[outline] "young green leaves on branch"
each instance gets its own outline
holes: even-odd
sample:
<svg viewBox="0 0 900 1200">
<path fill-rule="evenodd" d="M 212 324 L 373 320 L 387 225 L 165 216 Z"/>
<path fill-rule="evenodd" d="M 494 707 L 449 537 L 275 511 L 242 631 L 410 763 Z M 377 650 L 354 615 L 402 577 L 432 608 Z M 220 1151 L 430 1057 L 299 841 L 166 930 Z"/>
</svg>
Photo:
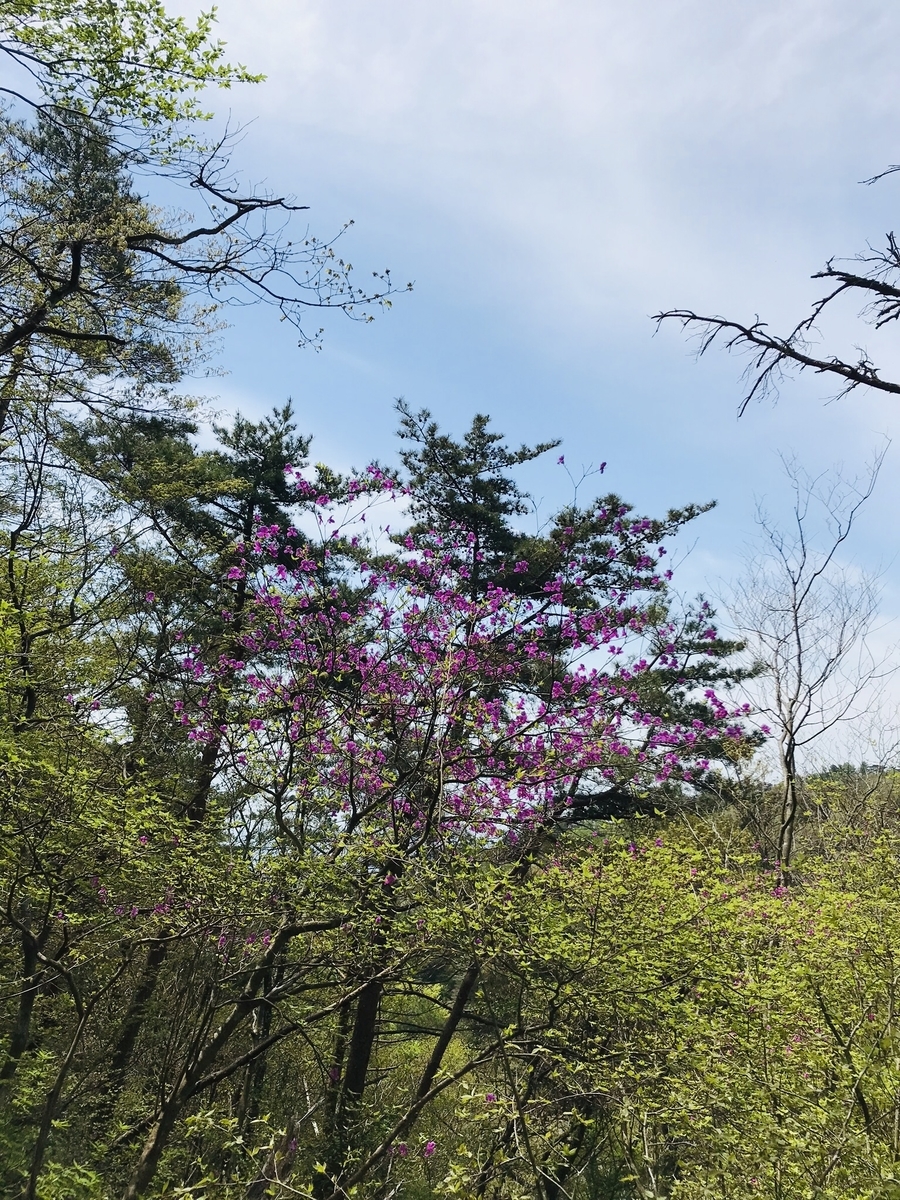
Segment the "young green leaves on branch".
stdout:
<svg viewBox="0 0 900 1200">
<path fill-rule="evenodd" d="M 155 0 L 88 0 L 76 5 L 17 1 L 0 12 L 0 49 L 21 66 L 37 90 L 37 99 L 10 88 L 0 125 L 0 433 L 11 403 L 27 403 L 35 388 L 53 402 L 79 400 L 107 411 L 122 406 L 147 410 L 155 390 L 174 383 L 208 359 L 217 311 L 263 300 L 296 330 L 301 345 L 316 341 L 321 331 L 307 329 L 310 310 L 336 308 L 355 319 L 370 320 L 372 308 L 388 308 L 395 289 L 388 272 L 374 272 L 372 286 L 360 287 L 352 280 L 350 264 L 336 254 L 337 237 L 323 240 L 291 226 L 304 207 L 287 197 L 239 184 L 231 162 L 232 137 L 199 138 L 198 127 L 206 118 L 195 97 L 205 85 L 252 81 L 246 71 L 223 64 L 221 44 L 208 40 L 212 15 L 201 16 L 196 28 L 168 15 Z M 199 212 L 186 212 L 170 203 L 171 188 L 184 189 Z M 165 183 L 169 190 L 164 205 L 145 197 Z"/>
<path fill-rule="evenodd" d="M 0 12 L 0 50 L 22 68 L 24 79 L 32 88 L 23 98 L 33 105 L 74 110 L 97 119 L 138 125 L 155 141 L 181 123 L 207 119 L 208 114 L 201 106 L 197 95 L 210 85 L 227 88 L 235 83 L 258 82 L 263 78 L 224 60 L 224 43 L 213 39 L 214 10 L 200 15 L 194 24 L 168 13 L 158 0 L 27 0 L 6 0 Z M 4 88 L 8 96 L 23 97 L 15 88 Z"/>
</svg>

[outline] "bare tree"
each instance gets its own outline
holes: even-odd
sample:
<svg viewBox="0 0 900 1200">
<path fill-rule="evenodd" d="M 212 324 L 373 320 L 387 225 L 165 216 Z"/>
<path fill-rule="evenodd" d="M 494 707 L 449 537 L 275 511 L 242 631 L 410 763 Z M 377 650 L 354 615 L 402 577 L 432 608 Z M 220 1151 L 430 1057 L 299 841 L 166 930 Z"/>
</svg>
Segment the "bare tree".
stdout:
<svg viewBox="0 0 900 1200">
<path fill-rule="evenodd" d="M 755 695 L 758 713 L 772 725 L 781 775 L 780 823 L 774 849 L 782 871 L 787 872 L 791 861 L 799 803 L 800 759 L 814 742 L 862 714 L 890 668 L 869 646 L 880 599 L 876 576 L 861 572 L 844 559 L 844 550 L 863 506 L 872 493 L 887 449 L 881 449 L 861 480 L 846 481 L 837 470 L 812 477 L 793 459 L 783 461 L 793 493 L 792 517 L 785 530 L 760 509 L 757 515 L 761 546 L 747 557 L 744 575 L 734 590 L 732 616 L 751 652 L 764 666 Z"/>
</svg>

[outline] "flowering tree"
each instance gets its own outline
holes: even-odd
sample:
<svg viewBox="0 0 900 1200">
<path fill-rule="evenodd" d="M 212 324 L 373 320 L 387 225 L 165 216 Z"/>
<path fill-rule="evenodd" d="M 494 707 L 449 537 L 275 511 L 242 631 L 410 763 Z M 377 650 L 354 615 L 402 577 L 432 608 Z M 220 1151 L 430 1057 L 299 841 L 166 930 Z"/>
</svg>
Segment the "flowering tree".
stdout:
<svg viewBox="0 0 900 1200">
<path fill-rule="evenodd" d="M 637 825 L 623 839 L 608 822 L 618 797 L 639 798 L 650 811 L 667 789 L 695 790 L 724 748 L 745 752 L 742 717 L 718 697 L 706 674 L 724 667 L 708 610 L 677 622 L 668 614 L 659 525 L 610 497 L 558 519 L 547 537 L 474 545 L 467 518 L 390 533 L 379 529 L 378 504 L 413 507 L 405 485 L 377 466 L 352 479 L 276 468 L 286 445 L 306 454 L 285 418 L 229 433 L 220 457 L 192 456 L 188 444 L 136 431 L 127 456 L 99 430 L 85 450 L 96 476 L 142 498 L 135 520 L 98 559 L 89 548 L 70 561 L 44 538 L 28 561 L 16 543 L 12 590 L 0 606 L 6 708 L 0 710 L 5 787 L 0 811 L 4 1056 L 0 1069 L 0 1167 L 7 1190 L 35 1200 L 204 1194 L 334 1200 L 355 1194 L 576 1197 L 754 1195 L 771 1146 L 784 1179 L 801 1178 L 809 1163 L 832 1190 L 889 1175 L 896 1107 L 885 1030 L 893 1027 L 893 925 L 876 955 L 860 956 L 884 921 L 882 878 L 808 880 L 809 898 L 748 862 L 681 845 L 674 826 Z M 477 553 L 487 553 L 476 589 L 471 574 Z M 152 534 L 167 532 L 173 567 Z"/>
<path fill-rule="evenodd" d="M 204 696 L 198 713 L 183 715 L 191 738 L 203 742 L 226 734 L 230 769 L 253 796 L 270 786 L 273 768 L 282 800 L 272 811 L 283 837 L 307 817 L 345 836 L 374 822 L 382 832 L 417 843 L 439 834 L 515 837 L 563 814 L 574 777 L 653 784 L 676 776 L 688 780 L 708 767 L 705 749 L 711 738 L 743 736 L 725 705 L 709 690 L 710 720 L 670 724 L 642 707 L 639 681 L 651 665 L 643 652 L 647 631 L 660 632 L 651 601 L 660 576 L 646 574 L 647 558 L 639 557 L 622 583 L 588 609 L 567 603 L 566 590 L 583 565 L 578 553 L 533 596 L 495 585 L 475 597 L 468 595 L 458 540 L 434 535 L 422 551 L 409 535 L 399 556 L 378 556 L 363 539 L 365 511 L 355 516 L 323 495 L 316 497 L 317 549 L 297 530 L 262 525 L 229 574 L 248 581 L 252 599 L 231 654 L 205 664 L 191 651 L 183 661 L 186 671 L 242 689 L 242 717 L 219 729 L 203 718 L 214 703 Z M 351 481 L 350 499 L 373 486 Z M 373 469 L 376 489 L 393 487 Z M 525 574 L 530 564 L 521 560 L 513 571 Z"/>
<path fill-rule="evenodd" d="M 105 590 L 88 624 L 62 625 L 45 657 L 24 663 L 39 685 L 27 724 L 12 713 L 4 734 L 23 768 L 4 811 L 4 887 L 10 927 L 2 952 L 22 981 L 0 1088 L 22 1117 L 6 1171 L 32 1197 L 72 1191 L 86 1136 L 100 1139 L 94 1162 L 105 1187 L 132 1198 L 183 1186 L 234 1186 L 262 1196 L 276 1177 L 329 1197 L 390 1172 L 455 1086 L 507 1055 L 517 933 L 509 917 L 566 827 L 608 816 L 618 796 L 652 798 L 667 786 L 696 787 L 721 743 L 742 747 L 740 720 L 692 671 L 716 637 L 707 613 L 688 637 L 665 614 L 659 526 L 608 497 L 555 530 L 548 543 L 513 541 L 514 560 L 496 559 L 472 589 L 473 533 L 461 522 L 390 536 L 373 531 L 378 503 L 410 500 L 398 481 L 376 466 L 348 480 L 297 470 L 272 474 L 289 438 L 285 421 L 235 431 L 220 462 L 144 431 L 126 455 L 99 430 L 84 450 L 95 476 L 141 498 L 135 521 L 92 570 Z M 299 1109 L 293 1083 L 273 1128 L 264 1117 L 288 1072 L 310 1097 Z M 537 1044 L 547 1016 L 517 1017 L 520 1047 Z M 67 597 L 65 573 L 42 551 L 49 595 Z M 390 1048 L 408 1044 L 408 1066 L 397 1074 Z M 52 1020 L 54 1052 L 34 1058 Z M 0 609 L 14 645 L 18 609 Z M 159 526 L 173 562 L 151 540 Z M 683 695 L 669 704 L 667 678 Z M 131 478 L 140 469 L 154 488 Z"/>
<path fill-rule="evenodd" d="M 337 1195 L 376 1168 L 443 1086 L 435 1082 L 447 1050 L 464 1021 L 480 971 L 477 959 L 463 964 L 456 994 L 423 1074 L 379 1143 L 360 1156 L 360 1116 L 386 993 L 401 973 L 440 954 L 423 933 L 452 892 L 457 902 L 472 889 L 472 874 L 510 887 L 523 878 L 549 829 L 570 811 L 575 783 L 603 789 L 620 780 L 652 784 L 705 770 L 705 745 L 722 734 L 739 741 L 743 732 L 725 706 L 709 693 L 713 717 L 681 727 L 644 710 L 636 683 L 648 663 L 626 652 L 633 643 L 639 649 L 651 619 L 642 596 L 644 561 L 633 567 L 631 590 L 620 587 L 591 611 L 566 605 L 565 586 L 580 567 L 577 555 L 533 597 L 493 585 L 473 597 L 466 585 L 463 546 L 434 533 L 421 551 L 410 535 L 402 553 L 380 557 L 364 535 L 366 508 L 373 495 L 395 492 L 395 482 L 373 467 L 366 478 L 348 482 L 338 503 L 298 477 L 298 492 L 314 502 L 316 540 L 293 528 L 262 525 L 230 571 L 250 595 L 229 651 L 207 664 L 196 649 L 187 651 L 181 667 L 202 688 L 196 704 L 178 703 L 189 740 L 222 747 L 222 786 L 230 793 L 229 838 L 261 865 L 269 913 L 263 946 L 228 979 L 244 981 L 231 1023 L 190 1051 L 145 1144 L 128 1195 L 138 1196 L 152 1177 L 176 1118 L 226 1045 L 264 1004 L 267 1013 L 308 984 L 309 961 L 292 944 L 314 928 L 342 930 L 356 948 L 345 971 L 342 1025 L 328 1050 L 329 1112 L 321 1138 L 321 1195 Z M 221 948 L 248 942 L 246 925 L 221 929 Z M 257 1046 L 270 1044 L 271 1024 L 258 1028 Z M 468 1060 L 468 1071 L 485 1060 L 483 1049 Z M 286 1030 L 304 1026 L 296 1010 Z M 271 896 L 273 872 L 281 882 Z"/>
</svg>

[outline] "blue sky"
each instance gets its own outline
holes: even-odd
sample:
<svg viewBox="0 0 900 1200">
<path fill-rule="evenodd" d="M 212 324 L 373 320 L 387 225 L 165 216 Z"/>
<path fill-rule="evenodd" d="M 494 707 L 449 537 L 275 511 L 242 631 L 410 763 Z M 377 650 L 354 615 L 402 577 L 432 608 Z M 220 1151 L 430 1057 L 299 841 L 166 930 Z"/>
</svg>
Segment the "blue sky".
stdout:
<svg viewBox="0 0 900 1200">
<path fill-rule="evenodd" d="M 698 363 L 676 327 L 654 336 L 650 313 L 682 305 L 748 319 L 759 312 L 778 330 L 793 324 L 817 290 L 807 277 L 831 255 L 851 255 L 893 227 L 900 176 L 866 188 L 858 182 L 900 158 L 898 110 L 900 7 L 870 0 L 628 0 L 441 0 L 220 0 L 219 29 L 232 57 L 268 74 L 267 83 L 227 94 L 219 110 L 250 126 L 236 157 L 247 176 L 309 203 L 311 230 L 325 236 L 353 217 L 344 250 L 361 272 L 386 266 L 416 290 L 368 327 L 331 315 L 321 352 L 298 351 L 290 329 L 264 308 L 238 311 L 220 357 L 228 374 L 213 384 L 221 405 L 254 412 L 293 396 L 317 456 L 341 466 L 391 454 L 394 397 L 431 408 L 442 424 L 460 431 L 476 411 L 488 411 L 514 442 L 560 436 L 569 466 L 608 461 L 606 482 L 645 511 L 716 497 L 720 507 L 697 523 L 678 581 L 690 592 L 733 577 L 759 498 L 776 514 L 787 497 L 777 454 L 794 453 L 814 472 L 838 463 L 854 474 L 886 436 L 896 439 L 854 549 L 861 563 L 885 566 L 885 615 L 900 615 L 897 518 L 900 495 L 900 405 L 888 397 L 859 395 L 828 405 L 834 388 L 819 378 L 787 384 L 778 403 L 753 406 L 738 422 L 741 363 L 716 352 Z M 873 334 L 850 308 L 823 330 L 828 348 L 846 352 L 863 342 L 885 367 L 900 363 L 892 332 Z M 569 482 L 552 461 L 526 479 L 547 509 L 570 496 Z"/>
</svg>

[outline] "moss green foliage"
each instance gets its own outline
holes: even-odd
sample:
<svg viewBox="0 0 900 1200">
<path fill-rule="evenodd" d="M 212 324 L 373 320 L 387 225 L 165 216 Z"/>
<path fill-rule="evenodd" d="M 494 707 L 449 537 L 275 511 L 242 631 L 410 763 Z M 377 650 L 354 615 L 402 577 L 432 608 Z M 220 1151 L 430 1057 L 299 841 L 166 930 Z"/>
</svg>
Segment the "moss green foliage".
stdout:
<svg viewBox="0 0 900 1200">
<path fill-rule="evenodd" d="M 684 1197 L 892 1197 L 898 1147 L 897 915 L 893 775 L 843 768 L 806 780 L 796 870 L 789 888 L 763 866 L 754 842 L 778 816 L 763 789 L 720 784 L 721 802 L 687 785 L 671 815 L 604 820 L 566 808 L 520 843 L 485 833 L 404 843 L 376 809 L 355 828 L 305 778 L 322 726 L 313 719 L 301 755 L 285 760 L 268 734 L 279 714 L 255 700 L 229 663 L 236 632 L 258 629 L 236 547 L 257 517 L 284 529 L 294 497 L 278 464 L 303 468 L 307 448 L 286 410 L 258 423 L 239 420 L 212 450 L 197 450 L 187 421 L 45 423 L 43 476 L 24 455 L 7 467 L 0 602 L 2 971 L 1 1162 L 5 1192 L 39 1197 L 288 1196 Z M 336 541 L 306 567 L 349 606 L 360 603 L 359 579 L 339 573 Z M 353 704 L 355 680 L 321 670 L 308 713 Z M 202 700 L 237 734 L 203 744 L 189 738 Z M 198 649 L 224 660 L 213 687 L 190 668 Z M 274 671 L 277 655 L 262 648 L 258 669 Z M 393 732 L 398 754 L 413 756 L 413 744 Z M 301 813 L 286 782 L 311 797 Z M 661 787 L 653 804 L 664 809 L 672 791 Z"/>
</svg>

